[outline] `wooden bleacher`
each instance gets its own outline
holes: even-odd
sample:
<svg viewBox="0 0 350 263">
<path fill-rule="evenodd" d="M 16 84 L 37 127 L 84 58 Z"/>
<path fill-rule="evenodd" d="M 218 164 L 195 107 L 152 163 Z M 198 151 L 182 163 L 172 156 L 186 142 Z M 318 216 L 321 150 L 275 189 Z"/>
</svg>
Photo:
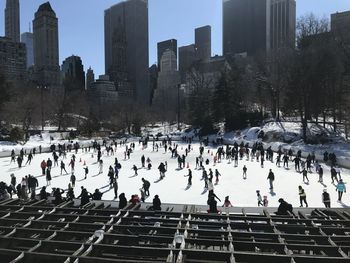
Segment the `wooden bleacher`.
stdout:
<svg viewBox="0 0 350 263">
<path fill-rule="evenodd" d="M 144 203 L 135 206 L 129 205 L 123 210 L 118 209 L 118 202 L 108 201 L 93 201 L 81 208 L 78 207 L 78 201 L 67 202 L 55 207 L 50 203 L 39 201 L 24 202 L 13 199 L 0 203 L 0 262 L 27 263 L 93 263 L 116 262 L 165 262 L 180 263 L 184 262 L 197 263 L 213 262 L 246 263 L 254 262 L 265 263 L 333 263 L 350 262 L 350 209 L 298 209 L 287 216 L 278 216 L 273 213 L 274 209 L 252 208 L 230 208 L 230 214 L 207 214 L 205 206 L 167 204 L 163 204 L 163 211 L 149 211 L 150 204 Z"/>
</svg>

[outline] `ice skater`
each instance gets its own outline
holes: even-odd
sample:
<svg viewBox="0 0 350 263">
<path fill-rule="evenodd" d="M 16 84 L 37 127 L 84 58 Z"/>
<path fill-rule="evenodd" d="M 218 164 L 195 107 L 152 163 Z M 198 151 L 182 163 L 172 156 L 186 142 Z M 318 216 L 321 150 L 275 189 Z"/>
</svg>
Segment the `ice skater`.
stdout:
<svg viewBox="0 0 350 263">
<path fill-rule="evenodd" d="M 307 175 L 308 173 L 306 169 L 305 170 L 305 166 L 304 168 L 301 173 L 302 173 L 303 177 L 303 181 L 305 184 L 305 178 L 307 181 L 308 184 L 309 182 L 309 180 Z"/>
<path fill-rule="evenodd" d="M 338 191 L 338 202 L 342 202 L 341 201 L 343 194 L 344 193 L 346 193 L 346 187 L 342 179 L 340 179 L 336 187 L 336 191 Z"/>
<path fill-rule="evenodd" d="M 270 190 L 273 190 L 273 182 L 275 179 L 274 172 L 273 174 L 272 169 L 270 169 L 269 172 L 267 179 L 269 180 L 270 188 Z"/>
<path fill-rule="evenodd" d="M 299 186 L 298 188 L 299 190 L 300 206 L 301 207 L 303 207 L 303 203 L 305 203 L 306 207 L 308 207 L 308 204 L 306 200 L 306 195 L 305 190 L 301 187 L 303 186 Z"/>
<path fill-rule="evenodd" d="M 246 165 L 244 165 L 243 170 L 243 179 L 247 179 L 247 169 Z"/>
<path fill-rule="evenodd" d="M 103 161 L 101 158 L 99 161 L 99 174 L 102 174 L 103 172 Z"/>
<path fill-rule="evenodd" d="M 192 184 L 192 173 L 191 169 L 188 169 L 188 173 L 189 174 L 184 176 L 186 177 L 187 175 L 188 178 L 188 186 L 191 186 Z"/>
<path fill-rule="evenodd" d="M 264 206 L 263 201 L 262 203 L 263 199 L 262 198 L 259 190 L 256 190 L 258 205 L 258 207 L 263 206 Z"/>
</svg>

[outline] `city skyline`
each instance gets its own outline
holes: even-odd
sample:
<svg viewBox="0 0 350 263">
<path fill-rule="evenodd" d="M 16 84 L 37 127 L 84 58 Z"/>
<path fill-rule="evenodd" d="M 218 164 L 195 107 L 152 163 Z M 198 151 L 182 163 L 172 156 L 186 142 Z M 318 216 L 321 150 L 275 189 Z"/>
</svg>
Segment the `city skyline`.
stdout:
<svg viewBox="0 0 350 263">
<path fill-rule="evenodd" d="M 149 0 L 149 65 L 157 62 L 157 43 L 169 39 L 173 38 L 178 40 L 178 47 L 194 43 L 194 32 L 195 28 L 207 25 L 212 26 L 212 55 L 222 55 L 222 0 L 177 0 Z M 60 50 L 60 55 L 59 60 L 61 64 L 64 59 L 72 55 L 76 55 L 82 58 L 85 70 L 91 66 L 97 76 L 105 73 L 104 60 L 104 32 L 103 22 L 104 10 L 115 4 L 122 2 L 117 0 L 106 0 L 102 2 L 91 0 L 87 2 L 82 0 L 77 0 L 70 4 L 68 9 L 67 5 L 57 0 L 49 1 L 57 14 L 59 20 Z M 319 16 L 327 16 L 328 19 L 331 13 L 346 11 L 350 9 L 349 0 L 337 0 L 332 2 L 325 0 L 308 0 L 310 1 L 297 0 L 297 17 L 304 14 L 312 12 Z M 20 1 L 21 19 L 21 33 L 28 32 L 34 18 L 34 14 L 40 4 L 47 2 L 42 0 L 35 0 L 31 1 Z M 0 28 L 0 35 L 4 37 L 4 12 L 0 12 L 0 21 L 2 21 Z M 76 19 L 76 11 L 79 8 L 84 12 L 84 16 L 79 16 L 79 20 Z M 6 1 L 1 1 L 0 5 L 0 9 L 4 10 Z M 199 5 L 201 12 L 198 12 Z M 178 18 L 181 13 L 181 19 Z M 82 4 L 85 8 L 81 8 Z M 167 12 L 170 8 L 171 12 Z M 209 11 L 211 15 L 207 15 Z M 73 21 L 75 26 L 72 26 Z"/>
</svg>

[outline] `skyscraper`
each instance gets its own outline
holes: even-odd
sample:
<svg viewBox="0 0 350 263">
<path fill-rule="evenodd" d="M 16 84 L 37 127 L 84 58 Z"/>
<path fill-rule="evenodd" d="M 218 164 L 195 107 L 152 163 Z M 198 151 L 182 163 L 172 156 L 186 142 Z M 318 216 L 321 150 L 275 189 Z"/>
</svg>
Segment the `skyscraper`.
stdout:
<svg viewBox="0 0 350 263">
<path fill-rule="evenodd" d="M 274 49 L 284 46 L 295 46 L 296 9 L 296 4 L 295 0 L 223 0 L 223 55 L 246 53 L 249 55 L 255 55 L 260 53 L 264 54 Z"/>
<path fill-rule="evenodd" d="M 181 77 L 181 83 L 185 83 L 186 78 L 186 74 L 189 70 L 195 61 L 196 59 L 195 46 L 196 45 L 192 44 L 190 45 L 179 47 L 179 70 Z"/>
<path fill-rule="evenodd" d="M 20 11 L 19 0 L 6 0 L 5 15 L 5 36 L 13 41 L 18 42 L 20 42 Z"/>
<path fill-rule="evenodd" d="M 277 49 L 284 46 L 295 47 L 296 37 L 296 0 L 271 0 L 270 11 L 270 46 L 271 50 Z"/>
<path fill-rule="evenodd" d="M 350 45 L 350 11 L 345 11 L 347 12 L 338 12 L 331 15 L 331 30 L 334 35 L 341 40 L 344 44 L 349 45 Z"/>
<path fill-rule="evenodd" d="M 261 52 L 265 52 L 270 49 L 270 43 L 268 35 L 270 31 L 269 24 L 269 10 L 267 2 L 270 0 L 223 0 L 223 55 L 242 53 L 246 53 L 249 55 L 254 55 Z"/>
<path fill-rule="evenodd" d="M 5 78 L 10 81 L 13 82 L 21 80 L 25 80 L 26 76 L 26 49 L 25 44 L 19 42 L 15 42 L 10 39 L 6 37 L 0 37 L 0 72 L 4 74 Z"/>
<path fill-rule="evenodd" d="M 64 60 L 62 64 L 62 75 L 63 81 L 67 80 L 71 82 L 68 86 L 72 89 L 77 90 L 85 90 L 85 74 L 83 64 L 81 58 L 77 56 L 72 55 Z"/>
<path fill-rule="evenodd" d="M 28 68 L 34 65 L 34 56 L 33 37 L 33 33 L 27 32 L 21 34 L 21 42 L 25 44 L 26 46 L 27 65 L 27 69 Z"/>
<path fill-rule="evenodd" d="M 168 39 L 170 40 L 163 41 L 158 43 L 157 46 L 157 51 L 158 59 L 157 57 L 158 65 L 158 70 L 161 71 L 161 59 L 163 55 L 166 50 L 170 50 L 174 52 L 176 60 L 177 58 L 177 40 L 175 39 Z"/>
<path fill-rule="evenodd" d="M 148 69 L 149 58 L 148 43 L 148 0 L 129 0 L 116 4 L 105 11 L 104 19 L 105 39 L 105 69 L 106 73 L 115 84 L 119 94 L 122 97 L 130 97 L 142 103 L 149 104 L 150 98 L 149 76 Z"/>
<path fill-rule="evenodd" d="M 90 66 L 88 70 L 87 69 L 86 78 L 86 90 L 90 90 L 88 89 L 91 88 L 91 84 L 95 82 L 95 77 L 94 72 Z"/>
<path fill-rule="evenodd" d="M 179 93 L 180 75 L 177 69 L 177 60 L 175 54 L 172 50 L 168 49 L 163 53 L 160 64 L 162 69 L 158 74 L 158 79 L 157 88 L 155 91 L 152 106 L 158 108 L 163 117 L 172 120 L 176 120 L 176 111 L 180 94 Z"/>
<path fill-rule="evenodd" d="M 41 5 L 40 5 L 36 13 L 33 22 L 33 26 L 34 62 L 36 78 L 39 83 L 46 85 L 55 86 L 60 84 L 59 50 L 58 35 L 58 20 L 55 13 L 52 8 L 49 2 L 47 2 Z"/>
<path fill-rule="evenodd" d="M 198 60 L 207 61 L 210 59 L 211 55 L 211 27 L 209 25 L 198 28 L 195 29 L 195 38 L 196 58 Z"/>
</svg>

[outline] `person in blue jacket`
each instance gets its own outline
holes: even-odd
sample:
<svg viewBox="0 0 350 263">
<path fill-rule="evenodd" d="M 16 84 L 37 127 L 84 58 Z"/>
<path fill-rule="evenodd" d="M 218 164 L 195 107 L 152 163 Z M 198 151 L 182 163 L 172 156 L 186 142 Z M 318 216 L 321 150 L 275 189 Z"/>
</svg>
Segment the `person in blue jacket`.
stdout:
<svg viewBox="0 0 350 263">
<path fill-rule="evenodd" d="M 343 193 L 346 193 L 346 187 L 342 179 L 340 179 L 336 187 L 336 191 L 338 191 L 338 201 L 341 202 L 342 197 Z"/>
</svg>

